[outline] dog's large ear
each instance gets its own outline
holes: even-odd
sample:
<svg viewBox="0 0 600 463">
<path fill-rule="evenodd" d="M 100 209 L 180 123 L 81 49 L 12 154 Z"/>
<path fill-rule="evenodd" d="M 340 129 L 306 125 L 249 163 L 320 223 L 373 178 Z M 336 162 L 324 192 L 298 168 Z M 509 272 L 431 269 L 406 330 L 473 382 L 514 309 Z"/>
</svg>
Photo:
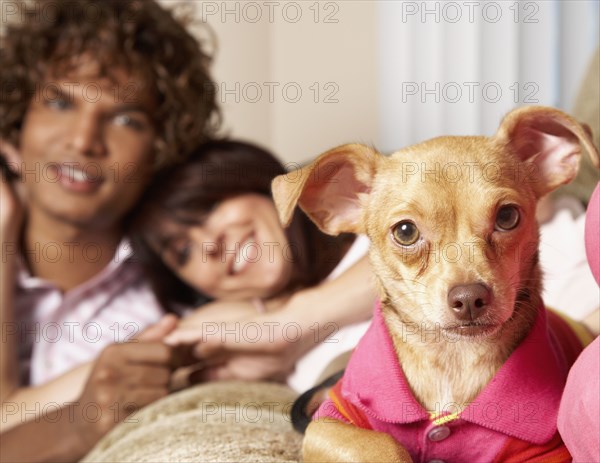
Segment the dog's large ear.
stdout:
<svg viewBox="0 0 600 463">
<path fill-rule="evenodd" d="M 273 197 L 283 226 L 288 226 L 297 203 L 320 229 L 327 234 L 336 235 L 343 232 L 364 233 L 362 219 L 363 205 L 361 201 L 370 191 L 379 154 L 371 148 L 358 144 L 348 144 L 333 149 L 321 155 L 308 166 L 275 178 L 272 184 Z"/>
<path fill-rule="evenodd" d="M 600 166 L 599 155 L 593 143 L 589 132 L 573 118 L 559 110 L 547 107 L 521 107 L 507 114 L 501 124 L 496 134 L 496 139 L 501 143 L 509 146 L 522 162 L 534 164 L 534 178 L 528 177 L 533 184 L 534 190 L 539 197 L 574 179 L 578 171 L 582 147 L 589 153 L 595 166 Z"/>
</svg>

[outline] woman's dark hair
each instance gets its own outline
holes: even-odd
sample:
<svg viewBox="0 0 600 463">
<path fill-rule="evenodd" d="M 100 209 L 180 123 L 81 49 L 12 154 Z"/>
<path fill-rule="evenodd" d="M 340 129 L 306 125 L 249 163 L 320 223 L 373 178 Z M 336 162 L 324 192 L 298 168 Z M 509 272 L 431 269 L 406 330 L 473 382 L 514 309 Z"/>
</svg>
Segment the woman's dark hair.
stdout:
<svg viewBox="0 0 600 463">
<path fill-rule="evenodd" d="M 168 167 L 158 172 L 142 198 L 137 209 L 129 219 L 129 232 L 135 255 L 144 267 L 158 299 L 167 310 L 176 311 L 177 306 L 198 306 L 209 299 L 179 279 L 163 262 L 160 256 L 149 245 L 158 232 L 156 224 L 168 222 L 195 226 L 222 200 L 244 194 L 256 193 L 271 197 L 271 182 L 275 177 L 286 173 L 284 166 L 269 152 L 253 144 L 226 140 L 215 140 L 203 144 L 191 154 L 185 162 Z M 291 291 L 316 284 L 325 278 L 338 263 L 352 239 L 351 234 L 333 238 L 321 232 L 299 208 L 286 232 L 293 255 L 294 270 L 292 279 L 284 291 Z"/>
</svg>

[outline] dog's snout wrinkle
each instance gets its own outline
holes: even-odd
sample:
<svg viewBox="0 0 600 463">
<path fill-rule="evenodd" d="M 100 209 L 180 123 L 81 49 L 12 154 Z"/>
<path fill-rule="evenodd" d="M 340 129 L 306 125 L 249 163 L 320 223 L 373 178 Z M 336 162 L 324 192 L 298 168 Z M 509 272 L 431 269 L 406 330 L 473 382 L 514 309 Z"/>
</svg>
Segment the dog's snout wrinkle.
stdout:
<svg viewBox="0 0 600 463">
<path fill-rule="evenodd" d="M 448 303 L 449 307 L 453 312 L 456 318 L 462 321 L 473 321 L 480 317 L 491 303 L 491 291 L 488 286 L 477 282 L 476 284 L 458 285 L 452 288 L 448 294 Z"/>
</svg>

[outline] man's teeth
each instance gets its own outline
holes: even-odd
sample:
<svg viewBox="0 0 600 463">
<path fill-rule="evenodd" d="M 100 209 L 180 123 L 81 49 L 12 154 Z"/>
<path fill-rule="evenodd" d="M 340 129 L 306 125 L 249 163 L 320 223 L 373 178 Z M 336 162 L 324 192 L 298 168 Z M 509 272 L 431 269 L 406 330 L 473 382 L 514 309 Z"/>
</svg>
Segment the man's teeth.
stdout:
<svg viewBox="0 0 600 463">
<path fill-rule="evenodd" d="M 70 167 L 72 168 L 65 169 L 71 181 L 80 182 L 87 182 L 92 180 L 85 172 L 79 169 Z"/>
<path fill-rule="evenodd" d="M 83 171 L 75 169 L 72 169 L 71 176 L 71 177 L 74 181 L 85 182 L 83 181 L 88 181 L 88 177 Z"/>
</svg>

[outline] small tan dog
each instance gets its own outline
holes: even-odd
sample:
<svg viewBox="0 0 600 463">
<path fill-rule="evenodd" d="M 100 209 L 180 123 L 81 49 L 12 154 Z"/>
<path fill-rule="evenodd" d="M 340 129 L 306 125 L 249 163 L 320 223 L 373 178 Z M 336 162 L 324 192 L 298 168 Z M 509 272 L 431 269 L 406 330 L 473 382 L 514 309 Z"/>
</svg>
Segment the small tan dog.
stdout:
<svg viewBox="0 0 600 463">
<path fill-rule="evenodd" d="M 381 308 L 376 310 L 371 328 L 354 353 L 344 376 L 307 430 L 304 445 L 304 461 L 412 461 L 500 461 L 515 458 L 561 461 L 569 457 L 556 431 L 556 413 L 568 368 L 581 344 L 559 354 L 555 326 L 567 333 L 558 317 L 546 313 L 541 298 L 541 277 L 538 262 L 538 227 L 535 216 L 537 200 L 576 176 L 582 148 L 591 154 L 597 167 L 599 157 L 588 134 L 573 118 L 553 108 L 522 107 L 507 114 L 494 137 L 441 137 L 403 149 L 386 158 L 368 147 L 356 144 L 344 145 L 322 154 L 308 167 L 273 180 L 273 192 L 282 223 L 287 224 L 297 203 L 325 233 L 366 233 L 371 240 L 370 259 L 380 288 Z M 499 407 L 494 419 L 489 405 L 494 403 Z"/>
</svg>

